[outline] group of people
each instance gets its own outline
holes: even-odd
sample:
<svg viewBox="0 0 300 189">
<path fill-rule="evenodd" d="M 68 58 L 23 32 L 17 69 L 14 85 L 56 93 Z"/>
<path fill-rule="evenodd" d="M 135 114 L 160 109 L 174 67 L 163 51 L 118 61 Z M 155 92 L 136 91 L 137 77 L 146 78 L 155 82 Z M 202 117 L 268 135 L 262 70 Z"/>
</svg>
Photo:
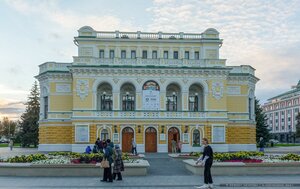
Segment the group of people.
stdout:
<svg viewBox="0 0 300 189">
<path fill-rule="evenodd" d="M 104 140 L 100 140 L 98 137 L 94 145 L 93 150 L 92 150 L 88 145 L 85 151 L 85 153 L 98 153 L 100 152 L 104 154 L 103 157 L 102 161 L 106 160 L 109 164 L 109 167 L 104 167 L 103 177 L 101 181 L 102 182 L 113 182 L 113 180 L 122 180 L 122 176 L 121 171 L 124 171 L 124 164 L 122 158 L 122 152 L 119 145 L 118 144 L 114 145 L 114 144 L 110 139 Z M 113 168 L 112 166 L 113 163 Z"/>
<path fill-rule="evenodd" d="M 182 142 L 179 140 L 177 143 L 175 139 L 172 139 L 171 143 L 172 149 L 172 153 L 181 153 L 182 146 Z"/>
</svg>

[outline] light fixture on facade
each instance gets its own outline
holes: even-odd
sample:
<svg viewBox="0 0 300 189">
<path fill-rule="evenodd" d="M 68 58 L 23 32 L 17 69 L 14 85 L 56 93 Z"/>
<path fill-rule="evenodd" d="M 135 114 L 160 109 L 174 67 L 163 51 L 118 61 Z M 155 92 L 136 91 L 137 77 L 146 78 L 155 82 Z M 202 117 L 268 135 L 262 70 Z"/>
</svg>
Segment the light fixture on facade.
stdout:
<svg viewBox="0 0 300 189">
<path fill-rule="evenodd" d="M 114 125 L 114 133 L 117 133 L 117 125 Z"/>
<path fill-rule="evenodd" d="M 141 127 L 142 126 L 138 125 L 138 133 L 141 133 Z"/>
<path fill-rule="evenodd" d="M 161 128 L 161 133 L 164 133 L 164 125 L 162 125 Z"/>
</svg>

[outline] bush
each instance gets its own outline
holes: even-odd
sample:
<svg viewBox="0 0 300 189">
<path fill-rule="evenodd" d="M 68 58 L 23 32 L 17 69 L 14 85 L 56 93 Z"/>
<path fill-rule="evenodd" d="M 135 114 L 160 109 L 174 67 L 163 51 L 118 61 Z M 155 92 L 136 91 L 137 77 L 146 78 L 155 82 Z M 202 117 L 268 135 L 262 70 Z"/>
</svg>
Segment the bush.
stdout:
<svg viewBox="0 0 300 189">
<path fill-rule="evenodd" d="M 45 160 L 49 158 L 44 154 L 31 154 L 26 156 L 25 155 L 12 157 L 13 158 L 9 158 L 5 161 L 7 162 L 14 163 L 30 163 L 34 161 Z"/>
<path fill-rule="evenodd" d="M 288 153 L 288 154 L 285 155 L 280 158 L 282 160 L 298 161 L 300 161 L 300 155 Z"/>
</svg>

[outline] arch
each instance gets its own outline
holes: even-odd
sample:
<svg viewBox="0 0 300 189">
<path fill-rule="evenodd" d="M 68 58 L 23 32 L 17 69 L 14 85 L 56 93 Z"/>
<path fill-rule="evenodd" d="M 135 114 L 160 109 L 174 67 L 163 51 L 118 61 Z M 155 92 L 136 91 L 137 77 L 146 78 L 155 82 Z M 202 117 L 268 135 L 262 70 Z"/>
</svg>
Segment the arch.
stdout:
<svg viewBox="0 0 300 189">
<path fill-rule="evenodd" d="M 97 110 L 100 110 L 111 111 L 113 107 L 113 99 L 112 86 L 107 82 L 102 82 L 104 83 L 99 84 L 97 88 Z"/>
<path fill-rule="evenodd" d="M 179 85 L 175 83 L 171 83 L 167 86 L 166 91 L 166 110 L 169 111 L 178 111 L 182 109 L 182 93 L 181 89 Z"/>
<path fill-rule="evenodd" d="M 115 89 L 115 85 L 112 83 L 114 83 L 112 79 L 112 78 L 100 78 L 96 79 L 93 83 L 92 87 L 93 99 L 92 97 L 93 105 L 93 109 L 96 110 L 97 110 L 97 105 L 98 99 L 97 95 L 98 87 L 103 84 L 107 83 L 108 84 L 112 87 L 112 91 L 116 90 Z"/>
<path fill-rule="evenodd" d="M 176 126 L 172 126 L 168 128 L 168 152 L 172 152 L 172 141 L 173 139 L 177 142 L 176 143 L 180 140 L 181 140 L 181 136 L 180 131 Z"/>
<path fill-rule="evenodd" d="M 111 129 L 112 125 L 97 125 L 97 134 L 96 132 L 97 136 L 96 138 L 100 138 L 102 141 L 101 136 L 101 134 L 102 130 L 106 129 L 108 132 L 109 139 L 113 140 L 112 139 L 112 130 Z"/>
<path fill-rule="evenodd" d="M 157 128 L 156 128 L 152 126 L 147 126 L 149 127 L 145 128 L 144 132 L 145 138 L 144 136 L 145 144 L 144 142 L 145 146 L 145 152 L 157 152 L 157 145 L 158 143 L 157 138 L 158 140 L 157 132 L 158 134 Z"/>
<path fill-rule="evenodd" d="M 192 128 L 191 132 L 192 136 L 191 141 L 192 141 L 191 143 L 193 147 L 197 147 L 199 146 L 200 148 L 201 144 L 201 140 L 202 140 L 204 136 L 203 135 L 203 130 L 199 128 L 195 127 L 196 128 Z M 198 133 L 198 137 L 197 135 Z"/>
<path fill-rule="evenodd" d="M 142 87 L 142 90 L 155 90 L 160 91 L 160 87 L 158 83 L 156 81 L 152 80 L 149 80 L 145 82 Z"/>
<path fill-rule="evenodd" d="M 195 83 L 191 85 L 190 84 L 188 98 L 189 98 L 188 101 L 189 102 L 188 107 L 189 111 L 204 111 L 204 95 L 203 86 L 198 84 L 199 83 Z"/>
<path fill-rule="evenodd" d="M 128 82 L 123 84 L 120 89 L 120 105 L 122 110 L 125 111 L 132 111 L 136 109 L 136 90 L 135 86 L 131 83 Z"/>
<path fill-rule="evenodd" d="M 122 139 L 121 138 L 122 144 L 122 151 L 125 152 L 131 152 L 132 147 L 131 142 L 132 144 L 132 139 L 136 138 L 135 137 L 135 132 L 133 128 L 129 126 L 126 126 L 121 129 L 121 133 Z"/>
</svg>

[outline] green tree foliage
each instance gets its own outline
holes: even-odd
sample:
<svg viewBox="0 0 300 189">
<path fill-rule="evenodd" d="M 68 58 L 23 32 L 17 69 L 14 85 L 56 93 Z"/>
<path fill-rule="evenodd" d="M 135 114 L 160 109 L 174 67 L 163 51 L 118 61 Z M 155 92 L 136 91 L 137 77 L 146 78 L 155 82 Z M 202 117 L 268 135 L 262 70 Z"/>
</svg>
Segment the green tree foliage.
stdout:
<svg viewBox="0 0 300 189">
<path fill-rule="evenodd" d="M 266 122 L 266 116 L 263 111 L 263 108 L 260 106 L 259 101 L 260 100 L 255 99 L 255 109 L 256 131 L 256 140 L 258 144 L 260 137 L 263 137 L 264 141 L 269 141 L 270 137 L 270 132 L 268 126 Z"/>
<path fill-rule="evenodd" d="M 296 127 L 296 137 L 299 138 L 300 138 L 300 112 L 299 112 L 296 118 L 296 124 L 297 122 Z"/>
<path fill-rule="evenodd" d="M 9 120 L 9 118 L 8 117 L 4 117 L 2 121 L 0 123 L 0 139 L 2 135 L 3 136 L 6 136 L 4 137 L 9 138 L 14 137 L 15 132 L 16 128 L 17 122 Z"/>
<path fill-rule="evenodd" d="M 22 114 L 21 119 L 19 123 L 20 131 L 18 135 L 20 139 L 22 147 L 33 145 L 36 147 L 38 144 L 38 129 L 39 113 L 40 109 L 39 94 L 39 90 L 36 80 L 30 92 L 30 94 L 26 103 L 26 108 L 25 113 Z"/>
</svg>

